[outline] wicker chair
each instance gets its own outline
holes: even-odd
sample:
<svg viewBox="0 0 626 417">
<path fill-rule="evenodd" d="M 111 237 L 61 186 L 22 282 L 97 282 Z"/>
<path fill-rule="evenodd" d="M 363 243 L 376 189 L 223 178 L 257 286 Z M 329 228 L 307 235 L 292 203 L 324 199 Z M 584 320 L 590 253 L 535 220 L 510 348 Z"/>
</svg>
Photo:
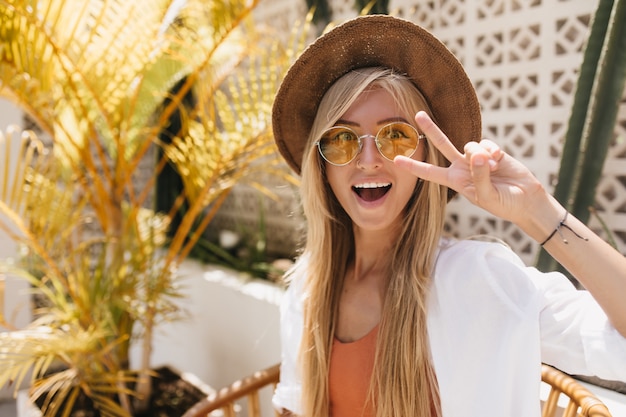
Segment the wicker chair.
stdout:
<svg viewBox="0 0 626 417">
<path fill-rule="evenodd" d="M 612 417 L 605 405 L 593 394 L 571 377 L 547 365 L 542 365 L 542 381 L 551 386 L 550 391 L 542 409 L 542 417 Z M 215 410 L 221 410 L 223 414 L 215 414 L 230 417 L 236 416 L 236 402 L 247 397 L 247 409 L 249 417 L 261 417 L 259 391 L 264 388 L 274 389 L 279 380 L 279 365 L 277 364 L 238 381 L 196 404 L 183 415 L 183 417 L 205 417 Z M 564 410 L 560 408 L 558 403 L 561 396 L 565 396 L 567 404 Z"/>
<path fill-rule="evenodd" d="M 612 417 L 606 406 L 592 393 L 577 381 L 569 376 L 554 368 L 544 364 L 542 367 L 542 381 L 550 386 L 550 391 L 542 409 L 542 417 Z M 561 411 L 558 405 L 559 397 L 565 396 L 567 406 Z"/>
<path fill-rule="evenodd" d="M 275 388 L 279 380 L 279 363 L 268 368 L 264 369 L 233 383 L 229 386 L 219 390 L 216 394 L 209 397 L 198 402 L 183 415 L 183 417 L 207 417 L 212 412 L 220 409 L 222 413 L 212 414 L 217 416 L 234 417 L 238 415 L 236 410 L 239 406 L 238 402 L 247 398 L 247 412 L 249 417 L 262 417 L 259 392 L 264 388 L 271 388 L 272 392 Z M 276 412 L 276 416 L 280 415 Z"/>
</svg>

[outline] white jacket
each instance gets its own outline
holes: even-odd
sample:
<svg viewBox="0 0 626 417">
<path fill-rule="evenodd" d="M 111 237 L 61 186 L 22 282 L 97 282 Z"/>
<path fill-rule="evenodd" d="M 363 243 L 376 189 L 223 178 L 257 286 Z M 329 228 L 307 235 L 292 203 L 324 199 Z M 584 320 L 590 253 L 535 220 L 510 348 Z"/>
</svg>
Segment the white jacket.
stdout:
<svg viewBox="0 0 626 417">
<path fill-rule="evenodd" d="M 588 292 L 576 290 L 566 277 L 557 273 L 544 274 L 533 268 L 526 267 L 516 254 L 502 244 L 466 240 L 460 241 L 443 239 L 434 272 L 428 315 L 428 329 L 433 362 L 439 385 L 444 417 L 539 417 L 540 366 L 543 361 L 569 373 L 595 375 L 606 379 L 626 381 L 626 340 L 609 324 L 605 314 Z M 296 363 L 302 331 L 302 280 L 295 276 L 281 307 L 281 332 L 282 354 L 281 379 L 273 398 L 274 406 L 300 413 L 300 380 Z"/>
</svg>

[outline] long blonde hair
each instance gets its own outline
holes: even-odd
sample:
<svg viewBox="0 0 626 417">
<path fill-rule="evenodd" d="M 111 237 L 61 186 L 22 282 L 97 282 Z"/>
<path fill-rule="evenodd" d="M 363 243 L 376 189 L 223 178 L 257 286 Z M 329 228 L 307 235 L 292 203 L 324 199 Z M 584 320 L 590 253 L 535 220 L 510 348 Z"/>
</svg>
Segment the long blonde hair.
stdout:
<svg viewBox="0 0 626 417">
<path fill-rule="evenodd" d="M 415 86 L 407 77 L 385 68 L 367 68 L 353 71 L 340 78 L 327 92 L 319 107 L 304 154 L 302 168 L 301 195 L 303 208 L 307 221 L 307 231 L 303 262 L 295 267 L 293 274 L 305 274 L 304 328 L 300 351 L 301 370 L 303 378 L 303 415 L 307 417 L 327 416 L 329 412 L 328 383 L 330 357 L 341 289 L 348 265 L 354 258 L 354 240 L 351 220 L 336 199 L 325 178 L 325 166 L 313 143 L 323 130 L 331 126 L 340 118 L 363 91 L 373 87 L 385 89 L 395 98 L 399 108 L 411 122 L 417 110 L 425 110 L 430 113 L 427 103 Z M 383 307 L 369 397 L 378 417 L 399 416 L 431 417 L 440 415 L 438 388 L 431 361 L 427 330 L 427 299 L 434 259 L 443 228 L 447 189 L 434 183 L 419 181 L 405 209 L 405 219 L 401 233 L 389 256 L 389 281 Z M 440 153 L 432 146 L 427 146 L 427 161 L 441 166 L 445 163 Z"/>
</svg>

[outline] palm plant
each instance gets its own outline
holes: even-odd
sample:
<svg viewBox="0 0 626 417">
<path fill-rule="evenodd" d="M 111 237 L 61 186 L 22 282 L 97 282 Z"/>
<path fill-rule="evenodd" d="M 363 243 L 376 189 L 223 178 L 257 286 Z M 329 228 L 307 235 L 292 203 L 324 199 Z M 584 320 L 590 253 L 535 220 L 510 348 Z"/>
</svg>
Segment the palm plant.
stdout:
<svg viewBox="0 0 626 417">
<path fill-rule="evenodd" d="M 150 356 L 153 329 L 160 321 L 176 317 L 177 269 L 236 182 L 247 181 L 268 193 L 255 179 L 262 170 L 293 181 L 277 160 L 270 131 L 270 116 L 272 97 L 294 51 L 304 43 L 302 38 L 285 50 L 274 37 L 263 36 L 250 17 L 259 0 L 204 1 L 193 0 L 0 0 L 0 94 L 20 106 L 36 123 L 43 135 L 9 129 L 0 138 L 7 150 L 4 159 L 0 151 L 0 211 L 0 227 L 25 249 L 19 265 L 0 263 L 0 273 L 10 273 L 28 280 L 45 301 L 30 328 L 0 334 L 0 384 L 29 382 L 31 398 L 45 398 L 42 409 L 46 415 L 68 415 L 80 393 L 86 394 L 103 416 L 129 416 L 149 400 Z M 173 166 L 182 178 L 183 190 L 168 213 L 157 213 L 150 209 L 154 178 L 167 166 Z M 136 342 L 142 345 L 142 362 L 135 370 L 129 366 L 129 347 Z M 167 141 L 160 140 L 175 112 L 181 116 L 181 128 Z M 151 180 L 141 184 L 135 180 L 145 160 L 153 160 Z M 169 224 L 184 204 L 186 209 L 176 229 L 167 234 Z M 8 161 L 8 146 L 20 146 L 20 161 Z M 195 106 L 186 106 L 183 97 L 192 92 Z"/>
</svg>

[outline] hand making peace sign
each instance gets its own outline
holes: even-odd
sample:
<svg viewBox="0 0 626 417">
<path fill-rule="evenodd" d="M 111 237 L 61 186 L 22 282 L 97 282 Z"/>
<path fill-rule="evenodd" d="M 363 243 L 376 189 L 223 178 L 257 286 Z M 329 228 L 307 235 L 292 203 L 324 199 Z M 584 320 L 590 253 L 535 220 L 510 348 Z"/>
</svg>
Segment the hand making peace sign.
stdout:
<svg viewBox="0 0 626 417">
<path fill-rule="evenodd" d="M 470 142 L 465 145 L 464 153 L 459 152 L 452 143 L 424 111 L 419 111 L 415 117 L 417 124 L 429 139 L 431 144 L 435 146 L 450 163 L 450 167 L 442 167 L 401 156 L 396 157 L 394 162 L 417 177 L 444 185 L 456 191 L 478 206 L 501 218 L 517 223 L 523 220 L 534 206 L 538 206 L 538 202 L 549 198 L 543 186 L 523 164 L 504 152 L 500 147 L 491 141 Z"/>
</svg>

